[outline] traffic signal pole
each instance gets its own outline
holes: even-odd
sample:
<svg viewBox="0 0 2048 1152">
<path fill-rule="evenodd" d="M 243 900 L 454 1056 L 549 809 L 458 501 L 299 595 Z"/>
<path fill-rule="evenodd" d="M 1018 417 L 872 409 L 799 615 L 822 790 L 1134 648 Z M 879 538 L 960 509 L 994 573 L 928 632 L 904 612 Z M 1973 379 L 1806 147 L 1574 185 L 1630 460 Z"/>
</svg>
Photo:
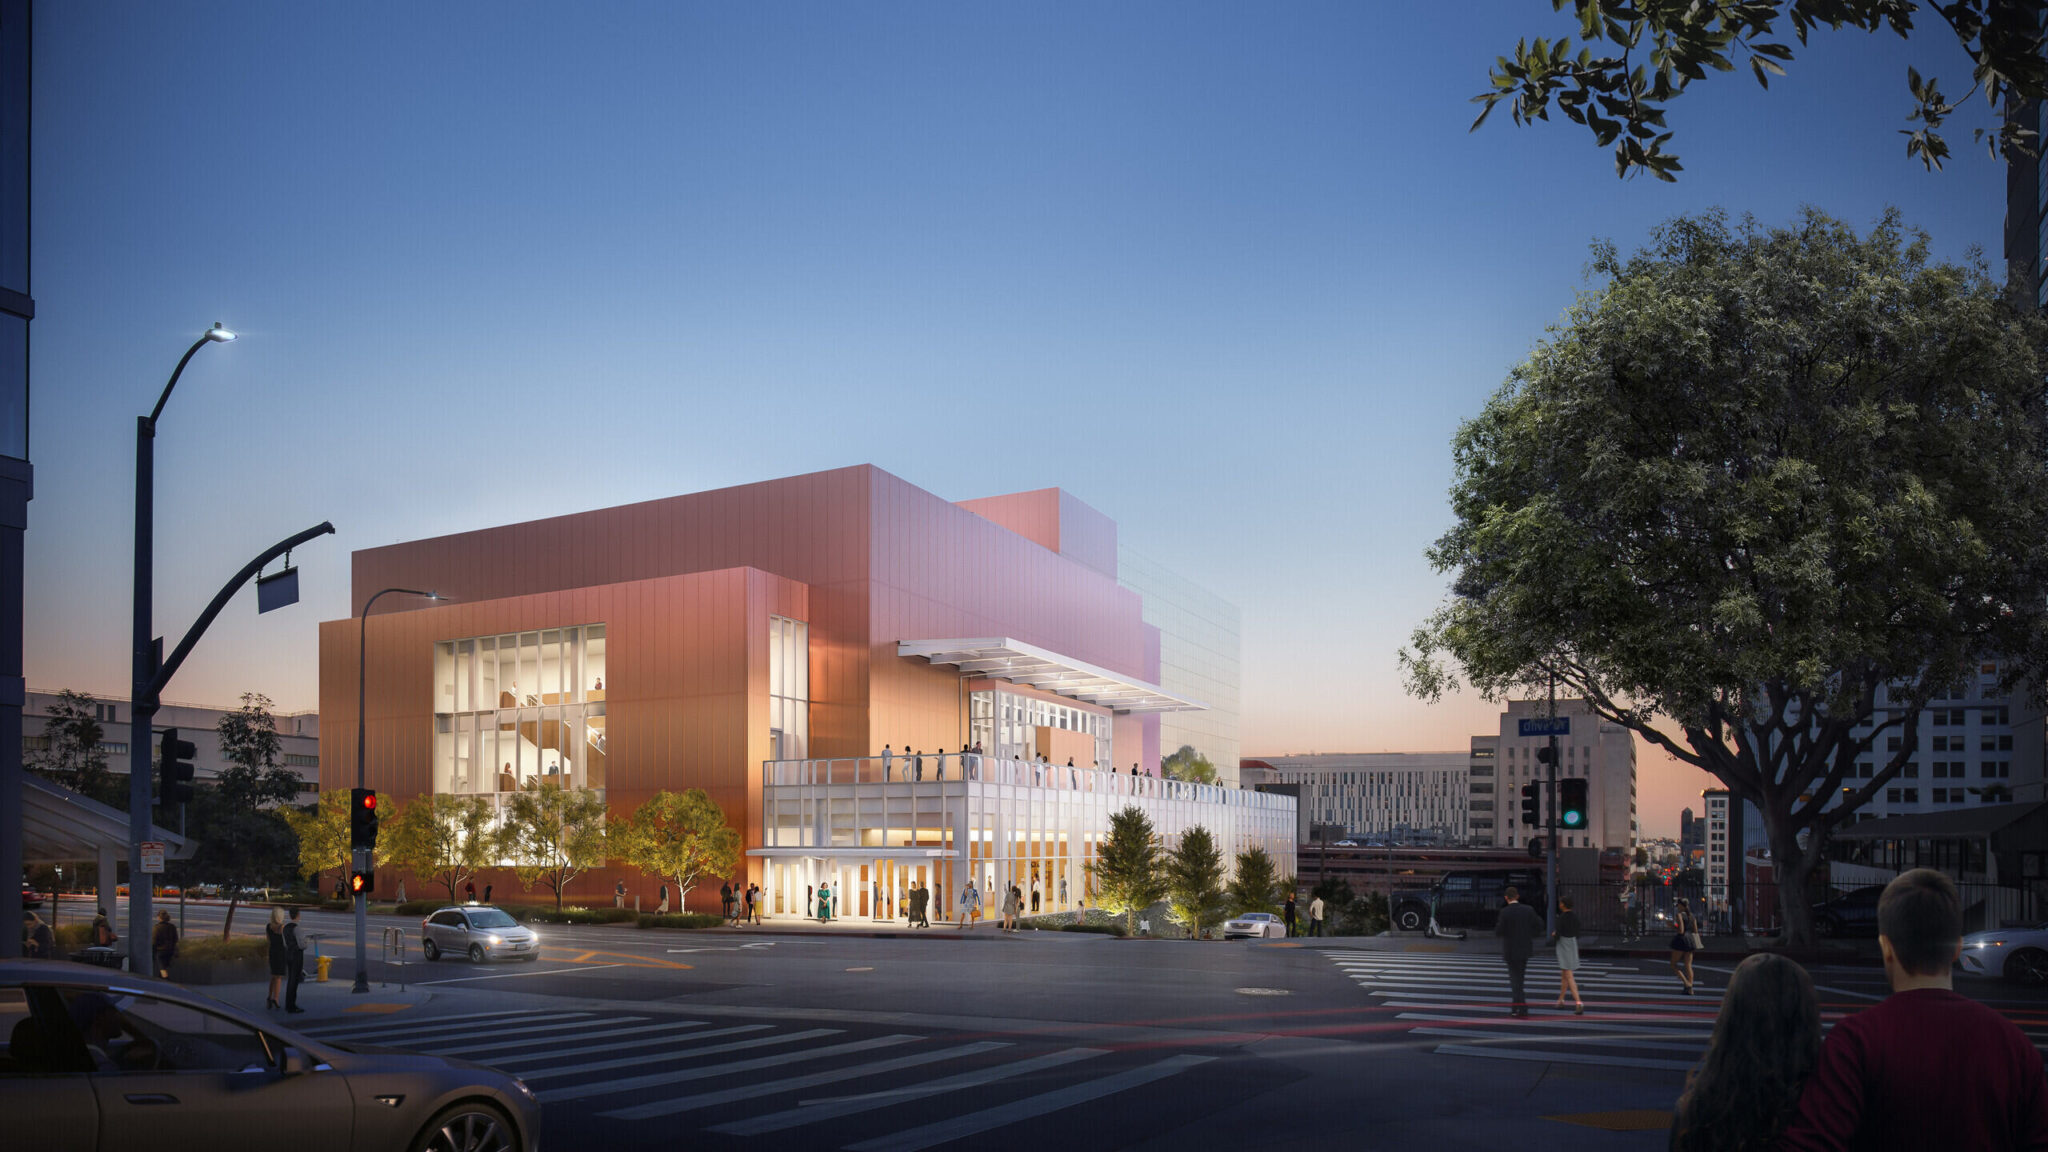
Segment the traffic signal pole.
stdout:
<svg viewBox="0 0 2048 1152">
<path fill-rule="evenodd" d="M 1556 927 L 1558 892 L 1559 855 L 1557 838 L 1559 750 L 1557 736 L 1553 733 L 1548 738 L 1548 760 L 1546 844 L 1548 856 L 1547 881 L 1547 896 L 1545 914 L 1546 932 L 1554 932 Z M 1550 675 L 1548 713 L 1553 721 L 1556 717 L 1555 672 Z"/>
</svg>

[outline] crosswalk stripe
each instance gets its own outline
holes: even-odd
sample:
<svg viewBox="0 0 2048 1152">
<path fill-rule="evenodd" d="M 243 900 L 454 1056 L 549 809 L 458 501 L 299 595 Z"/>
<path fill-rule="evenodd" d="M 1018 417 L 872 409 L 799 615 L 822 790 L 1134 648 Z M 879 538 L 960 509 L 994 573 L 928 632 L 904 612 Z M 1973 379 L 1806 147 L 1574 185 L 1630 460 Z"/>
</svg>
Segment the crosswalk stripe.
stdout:
<svg viewBox="0 0 2048 1152">
<path fill-rule="evenodd" d="M 1046 1114 L 1163 1079 L 1217 1058 L 1199 1055 L 1176 1055 L 1146 1066 L 903 1131 L 847 1146 L 846 1152 L 913 1152 Z"/>
<path fill-rule="evenodd" d="M 474 1059 L 478 1056 L 533 1047 L 534 1045 L 561 1043 L 564 1037 L 541 1037 L 473 1048 L 435 1049 L 437 1054 L 458 1056 L 467 1059 Z M 650 1033 L 692 1029 L 703 1026 L 705 1021 L 675 1020 L 649 1024 L 631 1028 L 605 1028 L 600 1034 L 609 1041 Z M 549 1048 L 549 1054 L 557 1056 L 566 1055 L 572 1052 Z M 695 1039 L 705 1034 L 697 1033 L 684 1038 Z"/>
<path fill-rule="evenodd" d="M 491 1036 L 516 1035 L 584 1026 L 595 1018 L 589 1013 L 560 1013 L 531 1017 L 515 1022 L 519 1027 L 506 1029 L 489 1022 L 479 1024 L 469 1022 L 431 1025 L 423 1024 L 409 1029 L 379 1032 L 369 1036 L 355 1032 L 341 1033 L 338 1038 L 384 1044 L 399 1036 L 410 1037 L 432 1036 L 447 1033 L 474 1033 Z"/>
<path fill-rule="evenodd" d="M 320 1037 L 330 1035 L 354 1035 L 390 1031 L 402 1031 L 457 1022 L 474 1022 L 528 1014 L 526 1010 L 506 1010 L 500 1011 L 431 1017 L 426 1019 L 390 1019 L 367 1021 L 358 1019 L 324 1022 L 294 1029 L 311 1036 Z"/>
<path fill-rule="evenodd" d="M 1427 986 L 1453 990 L 1444 992 L 1427 991 L 1422 987 L 1411 988 L 1407 987 L 1383 989 L 1383 995 L 1428 1000 L 1471 1001 L 1490 998 L 1506 1000 L 1509 990 L 1505 983 L 1498 986 L 1461 986 L 1448 984 Z M 1629 992 L 1606 990 L 1581 989 L 1582 998 L 1625 1001 L 1670 1001 L 1674 1009 L 1685 1007 L 1687 1001 L 1711 1008 L 1718 1004 L 1719 997 L 1711 995 L 1687 997 L 1675 992 Z M 1554 989 L 1531 989 L 1532 994 L 1540 999 Z"/>
<path fill-rule="evenodd" d="M 557 1050 L 551 1049 L 536 1053 L 532 1052 L 497 1057 L 484 1061 L 505 1070 L 513 1070 L 536 1061 L 545 1062 L 576 1056 L 600 1053 L 617 1053 L 628 1048 L 607 1037 L 605 1042 Z M 736 1026 L 693 1033 L 681 1039 L 696 1041 L 766 1031 L 774 1026 L 766 1024 Z M 478 1058 L 457 1049 L 432 1049 L 433 1054 L 472 1059 Z M 649 1051 L 644 1058 L 649 1062 L 668 1057 L 668 1052 Z M 688 1048 L 674 1051 L 689 1052 Z M 650 1042 L 641 1040 L 640 1046 Z"/>
<path fill-rule="evenodd" d="M 1482 1002 L 1445 996 L 1428 1000 L 1406 999 L 1391 999 L 1384 1001 L 1382 1006 L 1396 1008 L 1439 1010 L 1453 1009 L 1469 1013 L 1504 1014 L 1511 1010 L 1511 1005 L 1504 1001 L 1494 1003 Z M 1661 1009 L 1651 1018 L 1662 1021 L 1695 1020 L 1706 1026 L 1710 1026 L 1716 1021 L 1713 1013 L 1682 1012 L 1674 1009 Z M 1634 1004 L 1623 1007 L 1639 1007 Z"/>
<path fill-rule="evenodd" d="M 876 1063 L 865 1063 L 854 1066 L 655 1102 L 600 1114 L 606 1117 L 633 1120 L 680 1113 L 737 1101 L 764 1097 L 821 1085 L 886 1074 L 943 1060 L 961 1059 L 1011 1046 L 1008 1042 L 983 1041 L 935 1051 L 914 1054 Z"/>
<path fill-rule="evenodd" d="M 813 1029 L 707 1046 L 678 1048 L 654 1053 L 639 1053 L 621 1058 L 562 1066 L 545 1067 L 522 1077 L 528 1080 L 550 1080 L 592 1072 L 647 1065 L 652 1062 L 700 1057 L 797 1042 L 840 1034 L 841 1029 Z M 537 1062 L 544 1064 L 554 1058 L 550 1053 L 500 1062 L 510 1068 Z M 765 1025 L 739 1026 L 735 1031 L 756 1031 L 770 1026 Z M 606 1050 L 616 1051 L 616 1046 L 607 1046 Z M 700 1039 L 711 1034 L 699 1034 Z"/>
<path fill-rule="evenodd" d="M 893 1046 L 924 1039 L 917 1035 L 893 1034 L 863 1040 L 752 1059 L 543 1091 L 537 1094 L 543 1104 L 640 1090 L 646 1088 L 729 1075 L 804 1061 Z"/>
<path fill-rule="evenodd" d="M 1045 1054 L 1025 1060 L 964 1073 L 923 1084 L 879 1092 L 856 1098 L 804 1105 L 778 1113 L 713 1127 L 711 1131 L 735 1135 L 749 1135 L 782 1130 L 898 1104 L 935 1095 L 982 1086 L 999 1080 L 1025 1075 L 1105 1054 L 1107 1050 L 1076 1048 Z"/>
<path fill-rule="evenodd" d="M 1696 1036 L 1704 1040 L 1711 1034 L 1712 1020 L 1701 1020 L 1698 1028 L 1671 1026 L 1674 1022 L 1659 1017 L 1657 1024 L 1640 1024 L 1632 1017 L 1625 1021 L 1610 1022 L 1590 1020 L 1538 1017 L 1544 1027 L 1607 1032 L 1618 1026 L 1626 1027 L 1630 1033 L 1675 1036 Z M 1497 1024 L 1497 1020 L 1437 1013 L 1404 1012 L 1396 1014 L 1396 1019 L 1448 1023 Z"/>
<path fill-rule="evenodd" d="M 1604 1045 L 1626 1045 L 1636 1049 L 1653 1049 L 1701 1054 L 1709 1035 L 1700 1035 L 1696 1042 L 1690 1043 L 1668 1040 L 1652 1040 L 1629 1034 L 1619 1035 L 1612 1034 L 1596 1036 L 1531 1034 L 1458 1028 L 1418 1027 L 1410 1030 L 1410 1034 L 1457 1039 L 1509 1041 L 1519 1043 L 1558 1043 Z"/>
<path fill-rule="evenodd" d="M 1633 1068 L 1651 1068 L 1678 1071 L 1689 1071 L 1697 1065 L 1697 1061 L 1666 1060 L 1643 1057 L 1609 1057 L 1578 1053 L 1541 1052 L 1518 1049 L 1465 1045 L 1439 1045 L 1435 1053 L 1534 1062 L 1565 1063 L 1582 1065 Z"/>
</svg>

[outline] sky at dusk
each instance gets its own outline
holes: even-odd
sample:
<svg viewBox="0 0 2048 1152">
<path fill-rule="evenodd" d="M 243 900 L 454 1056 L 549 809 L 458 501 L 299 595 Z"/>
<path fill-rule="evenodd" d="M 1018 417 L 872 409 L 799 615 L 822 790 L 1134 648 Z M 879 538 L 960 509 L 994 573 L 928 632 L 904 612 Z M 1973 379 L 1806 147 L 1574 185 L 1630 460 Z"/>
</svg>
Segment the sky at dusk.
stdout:
<svg viewBox="0 0 2048 1152">
<path fill-rule="evenodd" d="M 1118 521 L 1125 541 L 1242 607 L 1245 753 L 1462 749 L 1500 710 L 1470 693 L 1427 706 L 1403 694 L 1394 653 L 1445 592 L 1423 551 L 1449 524 L 1450 441 L 1581 291 L 1591 241 L 1640 246 L 1658 221 L 1715 206 L 1780 223 L 1808 203 L 1864 227 L 1892 204 L 1950 260 L 1981 248 L 1998 274 L 2004 171 L 1967 142 L 1982 102 L 1956 117 L 1948 171 L 1931 175 L 1903 154 L 1907 64 L 1966 90 L 1968 61 L 1937 23 L 1922 40 L 1822 32 L 1765 94 L 1745 74 L 1717 75 L 1672 106 L 1682 181 L 1616 180 L 1610 157 L 1574 124 L 1468 129 L 1491 60 L 1521 37 L 1570 31 L 1542 0 L 1457 3 L 893 5 L 113 3 L 39 5 L 35 31 L 32 502 L 26 617 L 29 686 L 127 695 L 134 427 L 189 342 L 216 320 L 244 337 L 194 358 L 157 437 L 157 621 L 172 643 L 232 572 L 271 543 L 325 519 L 339 532 L 299 551 L 304 602 L 261 618 L 244 591 L 170 686 L 167 699 L 220 705 L 260 690 L 286 711 L 317 707 L 316 622 L 346 616 L 349 550 L 865 462 L 952 500 L 1059 485 Z M 1645 834 L 1671 834 L 1706 778 L 1644 748 L 1639 793 Z"/>
</svg>

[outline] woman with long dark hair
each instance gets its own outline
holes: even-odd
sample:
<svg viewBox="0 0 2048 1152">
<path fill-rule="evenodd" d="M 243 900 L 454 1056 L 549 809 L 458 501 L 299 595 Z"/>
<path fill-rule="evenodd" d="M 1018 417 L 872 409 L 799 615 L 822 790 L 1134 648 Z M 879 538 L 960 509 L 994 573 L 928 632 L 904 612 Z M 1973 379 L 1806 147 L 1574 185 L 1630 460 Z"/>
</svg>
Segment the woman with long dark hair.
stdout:
<svg viewBox="0 0 2048 1152">
<path fill-rule="evenodd" d="M 1707 1050 L 1690 1076 L 1674 1113 L 1669 1146 L 1672 1152 L 1762 1152 L 1771 1148 L 1796 1111 L 1803 1086 L 1817 1062 L 1822 1040 L 1818 1004 L 1810 975 L 1798 964 L 1775 954 L 1759 953 L 1746 958 L 1731 975 Z"/>
</svg>

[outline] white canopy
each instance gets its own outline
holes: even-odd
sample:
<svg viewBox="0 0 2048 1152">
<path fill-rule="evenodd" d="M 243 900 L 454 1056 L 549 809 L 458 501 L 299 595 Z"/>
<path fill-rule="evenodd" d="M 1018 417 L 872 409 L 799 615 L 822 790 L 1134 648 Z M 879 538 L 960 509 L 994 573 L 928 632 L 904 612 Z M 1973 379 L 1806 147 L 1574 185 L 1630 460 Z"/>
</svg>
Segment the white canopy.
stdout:
<svg viewBox="0 0 2048 1152">
<path fill-rule="evenodd" d="M 1007 637 L 899 641 L 900 656 L 925 658 L 932 664 L 956 665 L 964 675 L 979 675 L 1033 687 L 1125 713 L 1153 713 L 1205 710 L 1203 703 L 1171 693 L 1159 686 L 1108 670 Z"/>
</svg>

